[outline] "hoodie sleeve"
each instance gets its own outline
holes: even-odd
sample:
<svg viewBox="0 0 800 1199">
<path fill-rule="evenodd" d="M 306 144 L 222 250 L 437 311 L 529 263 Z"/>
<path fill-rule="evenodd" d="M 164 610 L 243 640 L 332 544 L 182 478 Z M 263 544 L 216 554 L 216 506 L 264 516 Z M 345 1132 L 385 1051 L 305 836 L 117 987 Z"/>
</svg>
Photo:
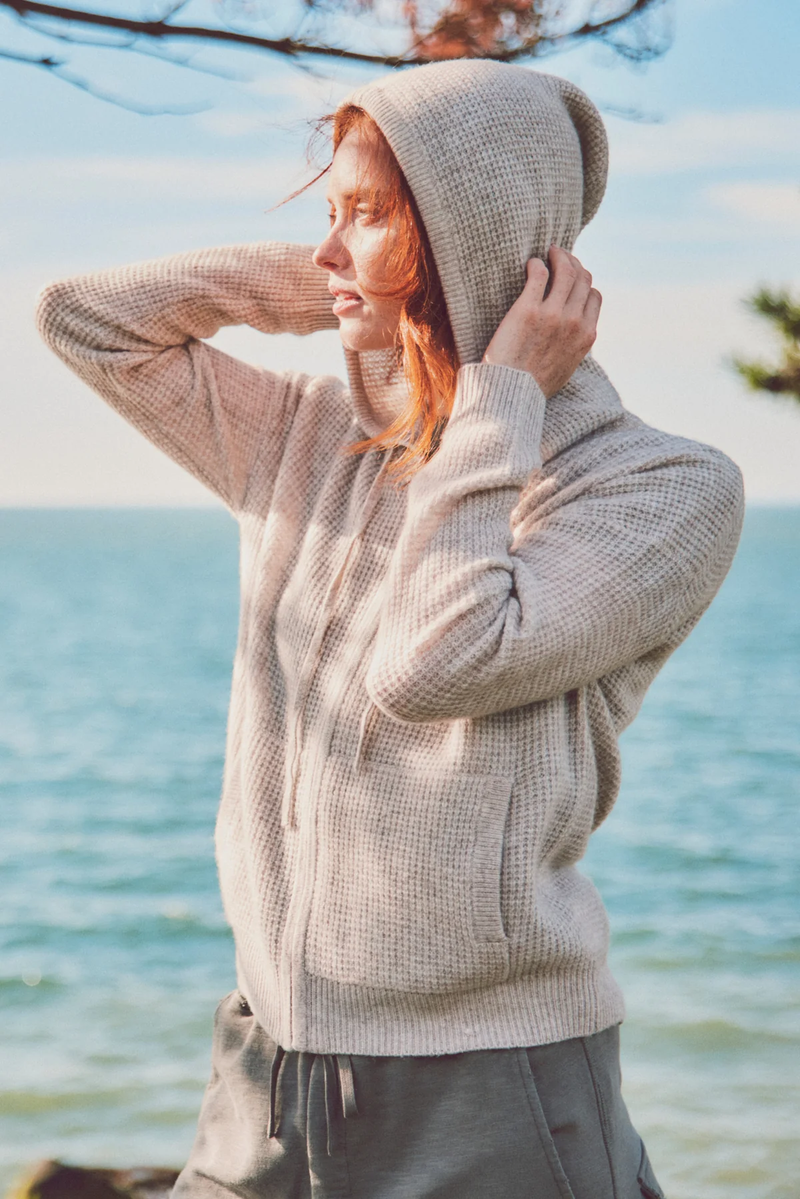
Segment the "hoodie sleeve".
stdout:
<svg viewBox="0 0 800 1199">
<path fill-rule="evenodd" d="M 266 442 L 276 464 L 299 399 L 295 372 L 275 372 L 248 365 L 203 343 L 225 325 L 248 324 L 265 333 L 307 334 L 319 329 L 338 327 L 324 273 L 311 263 L 312 246 L 268 242 L 203 249 L 70 278 L 47 285 L 37 297 L 36 322 L 44 341 L 66 364 L 152 442 L 203 482 L 234 510 L 240 506 L 255 460 Z"/>
<path fill-rule="evenodd" d="M 744 497 L 741 471 L 721 450 L 687 441 L 684 449 L 600 480 L 513 538 L 510 517 L 530 473 L 539 465 L 545 398 L 530 374 L 503 366 L 470 363 L 461 368 L 453 411 L 438 452 L 409 484 L 406 520 L 391 563 L 375 647 L 366 682 L 371 700 L 390 717 L 410 723 L 476 717 L 548 699 L 583 686 L 664 646 L 677 647 L 712 600 L 732 563 L 743 521 Z"/>
</svg>

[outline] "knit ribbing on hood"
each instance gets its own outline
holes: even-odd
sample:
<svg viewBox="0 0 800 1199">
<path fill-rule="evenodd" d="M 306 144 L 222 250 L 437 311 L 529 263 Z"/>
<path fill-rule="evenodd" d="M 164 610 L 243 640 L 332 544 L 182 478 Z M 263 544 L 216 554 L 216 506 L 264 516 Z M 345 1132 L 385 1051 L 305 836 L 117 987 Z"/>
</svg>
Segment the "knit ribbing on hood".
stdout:
<svg viewBox="0 0 800 1199">
<path fill-rule="evenodd" d="M 551 243 L 571 250 L 579 233 L 597 211 L 605 189 L 608 160 L 607 138 L 602 120 L 594 104 L 572 82 L 515 65 L 476 59 L 428 64 L 388 75 L 352 92 L 343 103 L 360 106 L 376 121 L 395 155 L 417 203 L 439 272 L 460 365 L 480 361 L 499 323 L 524 288 L 526 260 L 534 256 L 546 259 Z M 382 430 L 371 414 L 402 407 L 407 394 L 404 381 L 393 370 L 393 351 L 345 351 L 353 398 L 365 428 L 371 435 Z"/>
</svg>

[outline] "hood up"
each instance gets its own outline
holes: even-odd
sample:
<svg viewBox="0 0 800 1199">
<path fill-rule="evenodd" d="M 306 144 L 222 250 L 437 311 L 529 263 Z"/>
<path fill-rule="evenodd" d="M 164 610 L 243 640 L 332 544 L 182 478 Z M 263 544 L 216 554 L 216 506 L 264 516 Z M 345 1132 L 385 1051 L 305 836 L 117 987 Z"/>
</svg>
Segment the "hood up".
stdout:
<svg viewBox="0 0 800 1199">
<path fill-rule="evenodd" d="M 395 154 L 418 205 L 442 284 L 460 364 L 479 362 L 500 321 L 523 289 L 528 257 L 546 258 L 551 243 L 571 250 L 580 231 L 596 213 L 605 189 L 608 160 L 607 138 L 601 117 L 589 98 L 569 81 L 514 65 L 476 59 L 433 63 L 390 74 L 352 92 L 344 102 L 362 106 L 377 123 Z M 589 355 L 563 389 L 547 403 L 542 445 L 543 460 L 623 411 L 619 398 L 596 362 Z M 351 392 L 359 421 L 370 436 L 382 431 L 407 402 L 407 389 L 391 350 L 345 352 Z M 580 386 L 586 371 L 593 377 L 591 389 Z"/>
</svg>

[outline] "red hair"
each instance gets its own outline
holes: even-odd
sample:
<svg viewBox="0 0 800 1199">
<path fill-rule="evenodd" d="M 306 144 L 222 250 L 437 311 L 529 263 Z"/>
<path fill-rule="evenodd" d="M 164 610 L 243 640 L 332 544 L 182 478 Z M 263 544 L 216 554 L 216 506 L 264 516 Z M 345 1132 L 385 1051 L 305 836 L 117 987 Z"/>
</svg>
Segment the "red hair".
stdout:
<svg viewBox="0 0 800 1199">
<path fill-rule="evenodd" d="M 404 410 L 383 433 L 345 447 L 345 452 L 355 453 L 405 444 L 405 450 L 386 471 L 397 479 L 406 480 L 435 453 L 455 395 L 458 366 L 454 340 L 441 284 L 430 245 L 414 197 L 396 158 L 377 123 L 363 108 L 347 103 L 318 121 L 317 132 L 331 125 L 334 153 L 348 133 L 355 129 L 368 149 L 376 183 L 349 199 L 350 206 L 366 203 L 378 218 L 387 221 L 385 275 L 391 281 L 373 293 L 383 298 L 400 299 L 402 304 L 394 348 L 408 388 L 409 402 Z M 315 178 L 288 198 L 293 198 L 329 171 L 331 162 Z M 394 230 L 395 235 L 390 248 L 389 241 Z"/>
</svg>

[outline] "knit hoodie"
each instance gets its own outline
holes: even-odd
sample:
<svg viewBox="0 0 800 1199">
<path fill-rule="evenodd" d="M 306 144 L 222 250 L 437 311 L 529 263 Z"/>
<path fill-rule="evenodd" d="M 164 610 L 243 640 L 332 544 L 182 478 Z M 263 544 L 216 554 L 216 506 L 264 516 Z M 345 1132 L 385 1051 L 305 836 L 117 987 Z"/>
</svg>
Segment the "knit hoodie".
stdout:
<svg viewBox="0 0 800 1199">
<path fill-rule="evenodd" d="M 591 355 L 549 401 L 527 372 L 479 362 L 495 328 L 524 285 L 524 261 L 556 242 L 569 248 L 598 205 L 605 185 L 606 141 L 598 113 L 577 87 L 526 68 L 477 60 L 430 65 L 385 77 L 353 94 L 384 130 L 417 200 L 441 276 L 460 360 L 454 407 L 437 452 L 404 489 L 386 483 L 385 468 L 399 449 L 344 456 L 340 448 L 380 428 L 376 414 L 404 400 L 404 382 L 389 371 L 387 353 L 347 353 L 349 385 L 333 377 L 252 368 L 203 343 L 222 325 L 247 323 L 267 333 L 336 327 L 325 273 L 311 265 L 312 247 L 269 243 L 202 250 L 62 281 L 45 288 L 37 307 L 41 333 L 62 359 L 148 437 L 207 484 L 237 516 L 241 530 L 241 609 L 216 847 L 223 901 L 235 935 L 239 987 L 268 1033 L 285 1048 L 373 1055 L 431 1054 L 538 1044 L 596 1032 L 623 1019 L 623 1000 L 607 966 L 608 923 L 600 896 L 576 865 L 620 787 L 619 734 L 632 720 L 652 679 L 708 607 L 733 561 L 743 515 L 743 481 L 736 465 L 716 448 L 651 428 L 627 410 Z"/>
</svg>

